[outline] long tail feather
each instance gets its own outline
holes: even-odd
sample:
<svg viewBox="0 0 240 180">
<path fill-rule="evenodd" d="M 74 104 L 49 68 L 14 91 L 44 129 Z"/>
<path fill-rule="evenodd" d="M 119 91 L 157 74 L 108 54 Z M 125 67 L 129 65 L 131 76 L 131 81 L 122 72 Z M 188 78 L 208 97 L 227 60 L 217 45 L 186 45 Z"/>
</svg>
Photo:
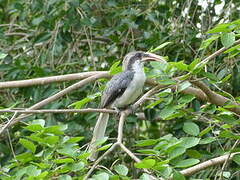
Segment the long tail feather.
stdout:
<svg viewBox="0 0 240 180">
<path fill-rule="evenodd" d="M 109 114 L 107 113 L 100 113 L 100 115 L 99 116 L 93 132 L 93 136 L 89 147 L 89 152 L 91 152 L 91 154 L 89 158 L 91 161 L 95 161 L 97 158 L 98 152 L 95 150 L 97 150 L 96 141 L 97 141 L 103 138 L 105 134 L 106 129 L 109 117 Z"/>
</svg>

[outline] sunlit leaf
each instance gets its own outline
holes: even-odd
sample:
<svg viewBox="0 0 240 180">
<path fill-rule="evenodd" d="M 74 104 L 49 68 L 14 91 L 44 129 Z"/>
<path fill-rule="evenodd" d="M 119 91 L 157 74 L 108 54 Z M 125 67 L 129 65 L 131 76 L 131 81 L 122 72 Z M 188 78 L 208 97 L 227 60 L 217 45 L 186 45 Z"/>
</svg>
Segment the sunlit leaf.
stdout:
<svg viewBox="0 0 240 180">
<path fill-rule="evenodd" d="M 24 147 L 34 153 L 35 153 L 36 149 L 36 147 L 31 141 L 24 139 L 21 138 L 19 141 Z"/>
<path fill-rule="evenodd" d="M 199 134 L 200 130 L 197 124 L 196 124 L 192 122 L 185 122 L 183 128 L 184 132 L 185 132 L 190 135 L 197 136 Z"/>
</svg>

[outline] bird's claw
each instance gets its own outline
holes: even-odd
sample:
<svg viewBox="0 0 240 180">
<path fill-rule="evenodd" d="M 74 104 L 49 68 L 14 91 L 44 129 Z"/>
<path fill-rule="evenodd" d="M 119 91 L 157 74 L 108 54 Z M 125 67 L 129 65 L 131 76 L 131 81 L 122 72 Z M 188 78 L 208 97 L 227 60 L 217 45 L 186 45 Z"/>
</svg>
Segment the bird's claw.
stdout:
<svg viewBox="0 0 240 180">
<path fill-rule="evenodd" d="M 117 114 L 115 115 L 120 116 L 121 112 L 121 110 L 119 108 L 115 107 L 113 107 L 116 112 L 117 110 Z"/>
<path fill-rule="evenodd" d="M 135 110 L 136 110 L 134 106 L 132 104 L 129 108 L 130 112 L 130 114 L 135 114 Z"/>
</svg>

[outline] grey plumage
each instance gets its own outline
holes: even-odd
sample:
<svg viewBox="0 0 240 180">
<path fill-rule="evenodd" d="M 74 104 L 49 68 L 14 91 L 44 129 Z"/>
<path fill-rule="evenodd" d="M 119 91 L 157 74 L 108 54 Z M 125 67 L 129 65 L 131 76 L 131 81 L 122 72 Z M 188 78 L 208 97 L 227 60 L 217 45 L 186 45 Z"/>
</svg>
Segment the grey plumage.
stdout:
<svg viewBox="0 0 240 180">
<path fill-rule="evenodd" d="M 116 75 L 108 82 L 104 91 L 102 95 L 101 99 L 100 108 L 122 108 L 134 102 L 138 98 L 142 91 L 146 78 L 144 71 L 143 66 L 144 61 L 149 60 L 160 60 L 161 57 L 149 52 L 135 51 L 136 52 L 131 52 L 127 54 L 124 58 L 123 63 L 123 72 Z M 89 159 L 93 161 L 97 159 L 97 150 L 96 141 L 97 141 L 103 138 L 105 133 L 109 117 L 109 114 L 105 113 L 100 113 L 96 124 L 94 129 L 93 136 L 92 140 L 89 147 L 89 151 L 91 152 Z"/>
<path fill-rule="evenodd" d="M 100 108 L 106 108 L 112 105 L 113 102 L 124 93 L 134 76 L 134 72 L 132 71 L 124 71 L 112 77 L 112 79 L 108 82 L 104 91 L 101 98 Z M 91 156 L 88 158 L 92 161 L 94 161 L 97 157 L 98 153 L 96 151 L 97 147 L 96 146 L 96 141 L 101 139 L 104 138 L 105 132 L 107 127 L 109 116 L 109 114 L 105 113 L 100 113 L 96 124 L 93 132 L 93 136 L 92 140 L 90 144 L 89 151 L 92 152 Z"/>
<path fill-rule="evenodd" d="M 114 100 L 121 96 L 125 91 L 128 86 L 132 80 L 134 76 L 134 71 L 125 71 L 113 76 L 113 77 L 107 84 L 105 89 L 102 95 L 100 107 L 102 108 L 106 108 L 107 107 L 111 104 L 112 104 Z"/>
</svg>

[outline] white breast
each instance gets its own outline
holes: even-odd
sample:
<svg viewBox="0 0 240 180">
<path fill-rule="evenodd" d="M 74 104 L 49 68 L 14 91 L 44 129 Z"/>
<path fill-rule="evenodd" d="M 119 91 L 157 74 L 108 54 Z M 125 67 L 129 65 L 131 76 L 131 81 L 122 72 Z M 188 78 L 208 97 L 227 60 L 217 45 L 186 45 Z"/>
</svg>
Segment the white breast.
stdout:
<svg viewBox="0 0 240 180">
<path fill-rule="evenodd" d="M 146 78 L 143 68 L 141 64 L 140 65 L 136 64 L 138 65 L 135 65 L 134 70 L 135 71 L 134 76 L 132 80 L 127 88 L 123 94 L 123 95 L 116 99 L 112 106 L 114 106 L 119 108 L 124 107 L 136 101 L 137 98 L 141 95 Z"/>
</svg>

